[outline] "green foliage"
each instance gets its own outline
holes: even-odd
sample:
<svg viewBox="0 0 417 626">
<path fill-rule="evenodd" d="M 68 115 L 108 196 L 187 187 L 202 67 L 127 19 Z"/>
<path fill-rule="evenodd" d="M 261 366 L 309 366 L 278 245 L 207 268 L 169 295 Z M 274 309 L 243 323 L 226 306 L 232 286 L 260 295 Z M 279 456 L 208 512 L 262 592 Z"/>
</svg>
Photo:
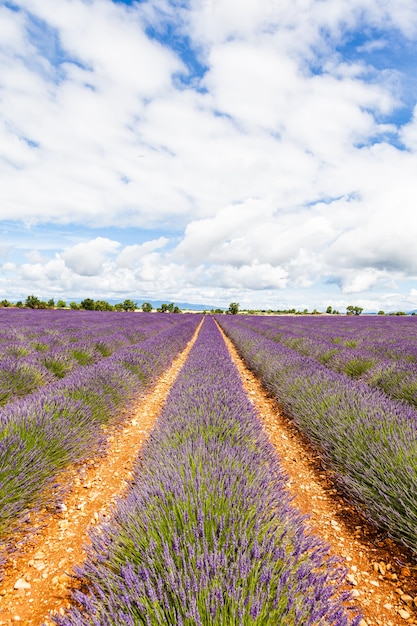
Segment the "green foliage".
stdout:
<svg viewBox="0 0 417 626">
<path fill-rule="evenodd" d="M 168 303 L 163 303 L 160 308 L 157 309 L 158 312 L 169 313 L 181 313 L 181 312 L 180 308 L 173 303 L 167 304 Z"/>
<path fill-rule="evenodd" d="M 42 373 L 35 367 L 34 367 L 25 363 L 13 369 L 1 369 L 0 398 L 0 406 L 7 403 L 11 397 L 22 397 L 31 393 L 40 387 L 45 382 Z"/>
<path fill-rule="evenodd" d="M 81 308 L 79 304 L 75 302 L 71 302 L 70 305 L 70 309 L 73 310 L 79 310 Z"/>
<path fill-rule="evenodd" d="M 138 309 L 138 307 L 137 303 L 130 299 L 125 299 L 123 303 L 122 302 L 122 307 L 124 311 L 134 311 Z"/>
<path fill-rule="evenodd" d="M 325 365 L 330 361 L 333 356 L 339 352 L 340 351 L 337 348 L 328 350 L 320 355 L 318 357 L 319 362 Z"/>
<path fill-rule="evenodd" d="M 61 299 L 59 301 L 58 299 L 57 305 L 56 305 L 58 309 L 66 308 L 66 302 Z"/>
<path fill-rule="evenodd" d="M 343 371 L 348 375 L 353 378 L 358 378 L 375 364 L 375 361 L 372 359 L 366 360 L 355 358 L 344 364 Z"/>
<path fill-rule="evenodd" d="M 33 295 L 28 295 L 25 301 L 25 307 L 29 308 L 34 309 L 40 308 L 41 302 L 39 298 Z"/>
<path fill-rule="evenodd" d="M 57 378 L 63 378 L 74 368 L 74 363 L 70 360 L 60 359 L 62 360 L 51 358 L 44 358 L 43 363 L 48 370 Z"/>
<path fill-rule="evenodd" d="M 362 313 L 363 309 L 362 307 L 350 305 L 346 307 L 347 314 L 350 315 L 359 315 Z"/>
<path fill-rule="evenodd" d="M 81 300 L 80 306 L 85 310 L 94 310 L 95 306 L 95 304 L 94 300 L 90 298 L 87 298 L 82 301 Z"/>
<path fill-rule="evenodd" d="M 49 347 L 48 344 L 46 344 L 38 341 L 33 344 L 34 349 L 39 352 L 44 352 L 48 351 Z"/>
<path fill-rule="evenodd" d="M 113 350 L 110 346 L 103 342 L 98 342 L 95 347 L 100 353 L 103 357 L 106 357 L 110 356 L 113 352 Z"/>
<path fill-rule="evenodd" d="M 239 310 L 239 303 L 235 302 L 231 302 L 229 306 L 228 313 L 234 315 L 238 314 Z"/>
<path fill-rule="evenodd" d="M 79 349 L 76 349 L 72 351 L 72 355 L 80 365 L 89 365 L 93 364 L 95 360 L 93 355 L 88 351 Z"/>
<path fill-rule="evenodd" d="M 144 302 L 143 304 L 142 302 L 141 308 L 143 312 L 151 312 L 153 309 L 152 304 L 148 302 Z"/>
<path fill-rule="evenodd" d="M 103 311 L 110 311 L 114 310 L 114 307 L 106 301 L 102 300 L 98 300 L 94 302 L 94 310 Z"/>
</svg>

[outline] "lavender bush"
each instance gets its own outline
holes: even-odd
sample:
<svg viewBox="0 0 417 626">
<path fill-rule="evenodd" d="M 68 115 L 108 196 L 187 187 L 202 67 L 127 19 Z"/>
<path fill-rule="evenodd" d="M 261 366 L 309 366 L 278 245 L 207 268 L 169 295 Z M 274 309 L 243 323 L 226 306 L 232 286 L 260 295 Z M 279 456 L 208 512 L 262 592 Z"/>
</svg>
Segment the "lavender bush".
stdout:
<svg viewBox="0 0 417 626">
<path fill-rule="evenodd" d="M 279 317 L 247 316 L 238 318 L 240 323 L 271 339 L 304 355 L 315 359 L 320 363 L 333 370 L 361 380 L 374 387 L 379 388 L 392 398 L 405 401 L 417 407 L 417 318 L 404 316 L 364 317 L 355 316 L 349 317 Z"/>
<path fill-rule="evenodd" d="M 417 412 L 405 403 L 392 400 L 379 390 L 328 369 L 317 362 L 255 332 L 237 320 L 227 317 L 218 319 L 250 368 L 259 376 L 266 387 L 277 399 L 284 410 L 318 447 L 342 489 L 369 520 L 417 553 L 417 506 L 415 500 L 417 489 Z"/>
<path fill-rule="evenodd" d="M 63 379 L 19 400 L 7 404 L 0 412 L 0 538 L 0 552 L 8 547 L 11 532 L 16 530 L 30 507 L 45 503 L 45 487 L 53 482 L 58 472 L 70 462 L 74 462 L 92 453 L 103 442 L 101 425 L 107 423 L 118 415 L 121 407 L 126 405 L 152 384 L 186 345 L 199 323 L 199 316 L 177 316 L 174 324 L 170 322 L 165 330 L 138 344 L 119 350 L 109 357 L 95 364 L 77 370 Z"/>
<path fill-rule="evenodd" d="M 93 364 L 125 347 L 140 343 L 152 336 L 175 325 L 175 316 L 152 314 L 130 314 L 115 312 L 59 311 L 49 310 L 41 311 L 0 308 L 0 406 L 31 393 L 44 386 L 64 377 L 82 367 Z"/>
<path fill-rule="evenodd" d="M 112 520 L 93 533 L 89 558 L 79 573 L 88 589 L 75 594 L 76 605 L 63 617 L 53 617 L 60 626 L 140 624 L 203 626 L 283 624 L 305 626 L 344 626 L 358 624 L 361 619 L 356 610 L 347 608 L 348 595 L 342 591 L 344 571 L 339 562 L 329 556 L 328 547 L 306 530 L 304 518 L 291 506 L 284 475 L 272 448 L 241 385 L 239 377 L 213 320 L 207 318 L 186 363 L 170 393 L 165 407 L 143 451 L 127 497 L 119 501 Z"/>
</svg>

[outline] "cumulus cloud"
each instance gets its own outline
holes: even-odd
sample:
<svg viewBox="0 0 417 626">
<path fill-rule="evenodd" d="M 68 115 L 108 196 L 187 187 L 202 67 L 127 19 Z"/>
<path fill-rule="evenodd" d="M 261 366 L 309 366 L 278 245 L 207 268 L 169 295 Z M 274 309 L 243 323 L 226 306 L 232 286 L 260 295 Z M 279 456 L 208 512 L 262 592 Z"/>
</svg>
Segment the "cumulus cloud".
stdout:
<svg viewBox="0 0 417 626">
<path fill-rule="evenodd" d="M 139 264 L 143 259 L 156 250 L 163 248 L 168 244 L 169 240 L 165 237 L 161 237 L 156 240 L 152 240 L 148 241 L 143 244 L 136 244 L 127 246 L 121 251 L 116 260 L 116 266 L 123 268 L 131 268 Z"/>
<path fill-rule="evenodd" d="M 105 295 L 136 292 L 174 299 L 227 299 L 239 289 L 248 302 L 262 293 L 272 303 L 275 291 L 299 301 L 316 298 L 324 283 L 337 286 L 339 294 L 359 294 L 366 300 L 417 276 L 415 208 L 417 153 L 416 95 L 405 94 L 407 63 L 388 55 L 392 44 L 406 47 L 417 38 L 417 7 L 414 0 L 310 0 L 287 0 L 277 3 L 195 0 L 180 7 L 169 0 L 125 4 L 102 0 L 61 0 L 58 7 L 47 0 L 25 0 L 0 7 L 0 68 L 2 79 L 0 106 L 0 168 L 1 220 L 25 224 L 82 225 L 94 235 L 76 239 L 73 246 L 63 239 L 48 250 L 8 241 L 5 228 L 0 243 L 5 274 L 14 278 L 0 282 L 4 289 L 33 291 L 32 286 L 84 295 L 95 288 Z M 100 229 L 138 227 L 150 233 L 147 241 L 123 243 Z M 26 261 L 17 260 L 16 250 L 25 249 Z"/>
<path fill-rule="evenodd" d="M 67 268 L 82 276 L 95 276 L 101 273 L 104 265 L 109 256 L 114 255 L 119 247 L 119 242 L 100 237 L 95 238 L 97 239 L 91 241 L 80 243 L 64 251 L 61 256 Z"/>
</svg>

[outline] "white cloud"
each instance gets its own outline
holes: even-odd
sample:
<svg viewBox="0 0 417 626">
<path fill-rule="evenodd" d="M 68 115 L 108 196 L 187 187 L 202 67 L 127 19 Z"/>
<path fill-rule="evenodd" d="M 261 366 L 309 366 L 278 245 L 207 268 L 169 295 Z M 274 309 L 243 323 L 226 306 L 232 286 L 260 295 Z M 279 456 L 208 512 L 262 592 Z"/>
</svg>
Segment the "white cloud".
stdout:
<svg viewBox="0 0 417 626">
<path fill-rule="evenodd" d="M 390 283 L 392 283 L 392 279 L 390 279 L 387 272 L 375 270 L 374 268 L 370 267 L 371 268 L 366 268 L 345 272 L 343 274 L 342 292 L 348 294 L 362 293 L 370 290 L 374 287 L 381 283 L 386 283 L 388 278 Z"/>
<path fill-rule="evenodd" d="M 388 54 L 393 36 L 417 37 L 417 6 L 414 0 L 285 0 L 279 3 L 194 0 L 182 8 L 165 0 L 124 5 L 105 0 L 61 0 L 59 6 L 47 0 L 21 0 L 19 12 L 0 6 L 0 71 L 3 79 L 0 106 L 0 219 L 34 223 L 91 226 L 93 237 L 70 246 L 61 242 L 51 252 L 34 244 L 25 263 L 16 262 L 16 244 L 11 248 L 5 232 L 0 245 L 15 283 L 4 283 L 13 290 L 30 291 L 33 283 L 58 292 L 115 294 L 140 290 L 157 298 L 158 290 L 174 299 L 230 297 L 239 288 L 249 301 L 252 291 L 274 300 L 274 290 L 298 294 L 329 278 L 344 293 L 364 294 L 392 288 L 392 281 L 414 280 L 417 274 L 415 202 L 417 191 L 417 114 L 403 127 L 388 119 L 404 102 L 402 64 L 381 70 L 371 66 L 372 54 Z M 105 227 L 153 229 L 147 242 L 123 244 L 99 230 Z M 183 36 L 189 35 L 194 54 L 207 70 L 186 84 L 187 68 L 178 51 L 188 45 Z M 161 33 L 166 19 L 178 37 L 176 51 L 146 34 L 149 23 Z M 355 29 L 371 34 L 351 58 L 342 56 Z M 397 148 L 402 140 L 407 150 Z"/>
<path fill-rule="evenodd" d="M 117 266 L 123 268 L 131 268 L 139 264 L 144 258 L 154 251 L 165 247 L 169 241 L 166 237 L 161 237 L 156 240 L 148 241 L 140 245 L 137 244 L 128 246 L 121 251 L 116 260 Z"/>
<path fill-rule="evenodd" d="M 100 237 L 95 238 L 97 239 L 91 241 L 80 243 L 64 251 L 61 256 L 67 268 L 82 276 L 95 276 L 99 274 L 103 271 L 103 267 L 107 259 L 110 255 L 114 255 L 120 246 L 119 242 Z"/>
<path fill-rule="evenodd" d="M 226 264 L 222 266 L 214 266 L 207 273 L 205 278 L 210 280 L 211 284 L 216 285 L 217 289 L 232 289 L 261 291 L 268 289 L 284 289 L 288 283 L 287 272 L 283 269 L 279 267 L 274 267 L 266 263 L 259 263 L 255 260 L 252 264 L 248 264 L 237 267 Z"/>
</svg>

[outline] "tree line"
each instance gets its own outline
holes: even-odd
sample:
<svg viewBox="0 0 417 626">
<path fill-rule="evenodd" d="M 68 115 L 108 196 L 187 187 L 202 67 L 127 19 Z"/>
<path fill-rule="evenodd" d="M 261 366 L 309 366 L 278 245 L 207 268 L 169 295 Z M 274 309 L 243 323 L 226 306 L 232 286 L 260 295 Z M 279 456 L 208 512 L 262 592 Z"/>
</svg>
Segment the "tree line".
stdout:
<svg viewBox="0 0 417 626">
<path fill-rule="evenodd" d="M 33 294 L 28 296 L 25 301 L 18 301 L 14 304 L 6 299 L 0 300 L 0 307 L 11 307 L 37 309 L 60 309 L 110 311 L 124 311 L 126 312 L 140 310 L 144 312 L 152 312 L 154 308 L 150 302 L 143 302 L 139 307 L 138 303 L 130 299 L 125 299 L 123 302 L 112 304 L 104 300 L 95 300 L 91 298 L 86 298 L 79 303 L 73 301 L 68 304 L 63 300 L 59 298 L 56 302 L 53 298 L 46 300 L 42 300 Z M 307 309 L 299 311 L 294 308 L 290 309 L 240 309 L 238 302 L 232 302 L 227 310 L 216 308 L 209 311 L 210 314 L 231 314 L 235 315 L 239 313 L 248 314 L 282 314 L 305 315 L 319 315 L 322 313 L 315 308 L 312 312 Z M 182 311 L 178 306 L 172 303 L 162 303 L 161 306 L 155 309 L 158 312 L 169 313 L 181 313 Z M 346 315 L 361 315 L 363 308 L 358 306 L 348 305 L 346 308 Z M 408 315 L 402 311 L 386 313 L 382 310 L 378 310 L 378 315 Z M 325 314 L 340 315 L 340 312 L 329 305 L 325 311 Z M 416 315 L 416 312 L 412 312 L 411 315 Z"/>
<path fill-rule="evenodd" d="M 73 301 L 68 304 L 64 300 L 60 299 L 55 302 L 53 298 L 46 300 L 42 300 L 33 294 L 26 297 L 25 301 L 18 301 L 14 304 L 6 299 L 0 301 L 0 307 L 11 307 L 37 309 L 59 309 L 110 311 L 119 311 L 132 312 L 140 309 L 144 312 L 152 312 L 154 308 L 150 302 L 143 302 L 139 307 L 138 303 L 130 299 L 126 299 L 122 302 L 113 305 L 104 300 L 95 300 L 91 298 L 86 298 L 79 303 Z M 156 309 L 158 312 L 175 313 L 181 313 L 181 309 L 173 303 L 163 303 L 160 307 Z"/>
</svg>

